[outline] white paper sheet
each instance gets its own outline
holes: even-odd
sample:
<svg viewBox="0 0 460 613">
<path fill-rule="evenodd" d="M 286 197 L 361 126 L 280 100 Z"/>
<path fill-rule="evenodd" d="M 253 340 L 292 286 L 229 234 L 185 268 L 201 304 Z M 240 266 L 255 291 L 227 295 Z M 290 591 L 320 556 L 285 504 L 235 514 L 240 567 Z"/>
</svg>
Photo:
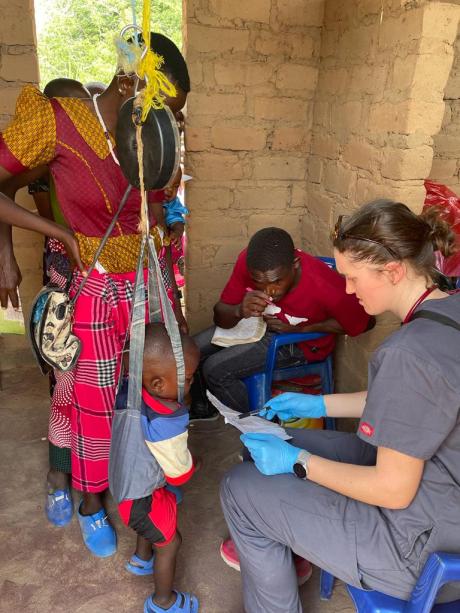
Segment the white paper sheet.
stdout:
<svg viewBox="0 0 460 613">
<path fill-rule="evenodd" d="M 241 344 L 256 342 L 264 336 L 266 329 L 266 324 L 261 317 L 242 318 L 234 327 L 227 329 L 221 328 L 217 326 L 211 341 L 212 344 L 225 347 Z"/>
<path fill-rule="evenodd" d="M 210 401 L 224 418 L 225 422 L 235 427 L 243 433 L 253 432 L 262 433 L 270 433 L 284 440 L 289 440 L 293 437 L 289 436 L 281 426 L 270 421 L 257 416 L 252 416 L 242 419 L 237 419 L 240 413 L 229 408 L 222 403 L 207 390 L 207 396 Z"/>
</svg>

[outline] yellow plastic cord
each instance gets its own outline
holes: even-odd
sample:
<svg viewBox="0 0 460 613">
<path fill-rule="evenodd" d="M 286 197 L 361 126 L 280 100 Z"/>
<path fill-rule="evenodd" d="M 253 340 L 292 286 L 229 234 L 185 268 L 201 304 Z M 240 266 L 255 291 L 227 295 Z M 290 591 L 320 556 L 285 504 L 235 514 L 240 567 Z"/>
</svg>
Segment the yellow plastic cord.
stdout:
<svg viewBox="0 0 460 613">
<path fill-rule="evenodd" d="M 150 46 L 150 0 L 144 0 L 143 6 L 142 25 L 142 34 L 146 49 L 140 61 L 136 72 L 140 78 L 146 80 L 146 86 L 143 91 L 142 110 L 142 120 L 144 122 L 151 108 L 160 109 L 164 107 L 164 97 L 174 97 L 178 94 L 175 87 L 169 80 L 160 69 L 165 60 L 160 56 L 153 52 Z"/>
</svg>

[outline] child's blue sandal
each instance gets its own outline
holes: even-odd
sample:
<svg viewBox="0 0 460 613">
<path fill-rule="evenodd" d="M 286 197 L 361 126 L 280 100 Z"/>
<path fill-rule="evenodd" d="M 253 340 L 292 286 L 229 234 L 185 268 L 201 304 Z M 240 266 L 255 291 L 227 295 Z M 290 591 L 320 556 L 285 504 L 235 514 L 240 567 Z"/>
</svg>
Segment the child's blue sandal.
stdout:
<svg viewBox="0 0 460 613">
<path fill-rule="evenodd" d="M 103 558 L 111 556 L 116 552 L 117 544 L 116 532 L 108 520 L 107 513 L 103 507 L 98 513 L 92 515 L 86 516 L 81 515 L 79 509 L 77 514 L 84 542 L 86 546 L 94 556 Z"/>
<path fill-rule="evenodd" d="M 176 600 L 169 609 L 165 609 L 155 604 L 151 596 L 144 602 L 144 613 L 164 613 L 165 611 L 168 613 L 198 613 L 199 607 L 198 599 L 193 595 L 189 593 L 176 591 L 177 596 Z"/>
<path fill-rule="evenodd" d="M 69 488 L 62 490 L 56 490 L 47 493 L 47 499 L 45 508 L 46 516 L 51 523 L 58 527 L 62 527 L 70 523 L 73 513 L 73 504 Z"/>
<path fill-rule="evenodd" d="M 132 574 L 142 576 L 149 575 L 153 574 L 153 569 L 154 555 L 150 560 L 146 561 L 141 559 L 134 553 L 131 558 L 125 565 L 126 570 Z"/>
</svg>

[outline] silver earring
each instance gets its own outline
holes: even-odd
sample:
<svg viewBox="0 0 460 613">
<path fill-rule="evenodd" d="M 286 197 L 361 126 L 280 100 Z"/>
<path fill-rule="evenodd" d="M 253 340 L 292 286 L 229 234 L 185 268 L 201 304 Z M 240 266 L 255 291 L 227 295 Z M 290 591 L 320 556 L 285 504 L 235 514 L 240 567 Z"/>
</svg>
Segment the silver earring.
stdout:
<svg viewBox="0 0 460 613">
<path fill-rule="evenodd" d="M 120 88 L 118 88 L 119 93 L 122 95 L 124 94 L 123 90 Z"/>
</svg>

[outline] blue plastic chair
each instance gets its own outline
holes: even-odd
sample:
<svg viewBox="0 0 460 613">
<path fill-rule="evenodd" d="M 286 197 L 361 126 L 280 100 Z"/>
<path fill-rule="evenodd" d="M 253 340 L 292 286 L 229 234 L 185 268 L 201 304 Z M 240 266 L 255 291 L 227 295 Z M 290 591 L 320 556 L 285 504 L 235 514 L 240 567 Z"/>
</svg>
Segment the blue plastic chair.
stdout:
<svg viewBox="0 0 460 613">
<path fill-rule="evenodd" d="M 322 384 L 322 393 L 328 394 L 333 392 L 333 379 L 332 356 L 330 355 L 323 361 L 306 363 L 298 366 L 275 369 L 277 351 L 279 347 L 317 339 L 327 335 L 323 333 L 287 333 L 274 335 L 267 353 L 266 363 L 264 371 L 242 379 L 248 392 L 250 410 L 255 410 L 262 407 L 271 397 L 272 382 L 282 380 L 303 377 L 309 375 L 320 375 Z M 321 261 L 325 262 L 329 267 L 335 269 L 335 259 L 330 257 L 318 257 Z M 326 417 L 325 424 L 326 429 L 335 429 L 335 419 Z"/>
<path fill-rule="evenodd" d="M 414 588 L 409 601 L 405 601 L 376 591 L 359 589 L 347 584 L 348 591 L 358 613 L 460 613 L 460 600 L 448 603 L 434 604 L 438 592 L 443 585 L 451 582 L 460 581 L 460 554 L 435 552 L 430 555 Z M 321 578 L 321 599 L 329 599 L 332 592 L 334 577 L 323 571 Z M 327 579 L 328 584 L 323 586 L 323 579 Z M 323 595 L 323 587 L 329 591 Z"/>
</svg>

